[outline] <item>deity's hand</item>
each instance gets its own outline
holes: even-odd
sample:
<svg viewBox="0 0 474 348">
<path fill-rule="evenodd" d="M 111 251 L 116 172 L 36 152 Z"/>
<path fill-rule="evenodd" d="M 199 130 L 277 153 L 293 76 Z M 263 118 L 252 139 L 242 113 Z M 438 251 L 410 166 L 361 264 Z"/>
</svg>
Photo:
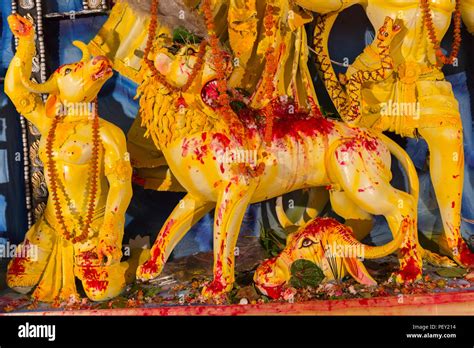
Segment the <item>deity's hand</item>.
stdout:
<svg viewBox="0 0 474 348">
<path fill-rule="evenodd" d="M 97 248 L 97 254 L 100 261 L 107 266 L 120 262 L 122 255 L 121 247 L 121 243 L 118 242 L 116 238 L 110 238 L 106 237 L 104 238 L 100 238 Z"/>
<path fill-rule="evenodd" d="M 9 16 L 8 16 L 7 20 L 9 24 L 11 30 L 14 36 L 18 38 L 31 37 L 35 36 L 34 35 L 34 27 L 32 23 L 27 19 L 23 17 L 18 14 L 13 14 Z"/>
</svg>

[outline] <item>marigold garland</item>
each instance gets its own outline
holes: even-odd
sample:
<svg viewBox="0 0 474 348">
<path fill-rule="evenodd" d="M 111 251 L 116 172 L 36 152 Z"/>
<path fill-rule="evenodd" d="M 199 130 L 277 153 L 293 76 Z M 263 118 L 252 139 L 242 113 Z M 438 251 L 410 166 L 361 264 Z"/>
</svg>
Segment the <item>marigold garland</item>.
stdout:
<svg viewBox="0 0 474 348">
<path fill-rule="evenodd" d="M 275 49 L 269 39 L 269 45 L 265 54 L 266 62 L 263 75 L 264 93 L 264 98 L 268 100 L 269 103 L 264 111 L 266 122 L 264 137 L 264 139 L 267 144 L 271 142 L 273 131 L 273 113 L 271 109 L 271 102 L 273 98 L 275 88 L 273 82 L 278 66 L 278 58 L 277 60 Z M 269 38 L 275 34 L 272 30 L 276 30 L 273 15 L 273 5 L 268 4 L 266 8 L 266 13 L 264 19 L 265 35 Z"/>
<path fill-rule="evenodd" d="M 461 0 L 456 0 L 456 3 L 454 15 L 454 37 L 452 45 L 452 49 L 449 56 L 444 55 L 440 46 L 440 41 L 437 39 L 433 22 L 429 0 L 421 0 L 421 5 L 423 16 L 423 22 L 428 30 L 428 35 L 430 40 L 434 47 L 438 61 L 443 64 L 453 64 L 458 55 L 462 39 L 461 36 L 461 12 L 460 8 Z"/>
<path fill-rule="evenodd" d="M 241 141 L 245 141 L 245 129 L 230 105 L 230 98 L 227 92 L 227 81 L 225 67 L 225 60 L 224 51 L 221 50 L 219 46 L 219 40 L 215 32 L 215 27 L 213 14 L 211 6 L 210 0 L 204 0 L 202 4 L 202 11 L 203 9 L 206 24 L 210 41 L 211 48 L 214 59 L 214 64 L 217 76 L 217 86 L 219 94 L 219 106 L 218 111 L 224 119 L 230 126 L 234 136 Z"/>
<path fill-rule="evenodd" d="M 148 57 L 153 45 L 153 40 L 155 36 L 158 23 L 158 10 L 159 0 L 152 0 L 151 7 L 151 17 L 148 30 L 148 35 L 144 55 L 145 62 L 152 73 L 152 77 L 172 92 L 179 93 L 185 92 L 190 88 L 198 74 L 201 70 L 206 52 L 207 43 L 206 39 L 201 41 L 197 57 L 197 60 L 187 81 L 184 85 L 180 87 L 174 86 L 167 81 L 165 76 L 158 71 L 152 60 L 148 59 Z M 177 101 L 177 107 L 182 103 L 181 98 Z"/>
</svg>

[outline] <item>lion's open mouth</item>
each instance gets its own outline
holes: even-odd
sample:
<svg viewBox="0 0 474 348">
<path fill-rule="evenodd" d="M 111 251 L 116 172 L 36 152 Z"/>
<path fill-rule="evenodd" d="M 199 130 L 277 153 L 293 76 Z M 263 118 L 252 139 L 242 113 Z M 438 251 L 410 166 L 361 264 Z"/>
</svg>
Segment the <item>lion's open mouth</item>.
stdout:
<svg viewBox="0 0 474 348">
<path fill-rule="evenodd" d="M 214 109 L 216 109 L 219 105 L 218 101 L 219 97 L 218 85 L 216 79 L 210 81 L 205 84 L 201 91 L 201 97 L 204 103 Z"/>
</svg>

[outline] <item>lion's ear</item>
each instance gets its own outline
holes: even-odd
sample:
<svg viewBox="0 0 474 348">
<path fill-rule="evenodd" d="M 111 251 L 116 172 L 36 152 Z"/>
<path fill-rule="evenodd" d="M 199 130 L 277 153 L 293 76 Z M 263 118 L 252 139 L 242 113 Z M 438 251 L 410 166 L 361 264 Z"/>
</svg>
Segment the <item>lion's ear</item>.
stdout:
<svg viewBox="0 0 474 348">
<path fill-rule="evenodd" d="M 47 117 L 51 117 L 51 118 L 56 116 L 60 110 L 62 104 L 61 104 L 56 95 L 52 94 L 47 98 L 47 100 L 45 104 L 45 113 Z"/>
</svg>

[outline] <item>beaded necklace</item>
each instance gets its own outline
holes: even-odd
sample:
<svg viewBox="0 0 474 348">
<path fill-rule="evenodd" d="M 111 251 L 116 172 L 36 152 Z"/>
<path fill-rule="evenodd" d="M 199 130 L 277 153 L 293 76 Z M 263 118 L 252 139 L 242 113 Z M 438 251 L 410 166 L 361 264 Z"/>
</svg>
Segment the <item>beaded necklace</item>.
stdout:
<svg viewBox="0 0 474 348">
<path fill-rule="evenodd" d="M 89 176 L 88 180 L 90 189 L 90 195 L 85 219 L 79 216 L 78 221 L 82 228 L 81 234 L 77 236 L 73 236 L 66 225 L 60 200 L 58 194 L 58 188 L 60 188 L 67 202 L 72 202 L 69 195 L 66 191 L 64 187 L 59 185 L 60 180 L 56 166 L 56 162 L 53 156 L 53 149 L 56 131 L 58 125 L 62 119 L 62 115 L 56 115 L 53 120 L 47 136 L 46 144 L 47 166 L 49 177 L 49 188 L 55 211 L 55 217 L 61 228 L 62 236 L 67 240 L 72 242 L 73 244 L 84 241 L 88 236 L 94 213 L 98 188 L 99 154 L 100 146 L 99 123 L 97 101 L 95 101 L 92 122 L 92 157 L 90 163 Z"/>
<path fill-rule="evenodd" d="M 453 64 L 458 55 L 461 43 L 461 9 L 460 11 L 461 0 L 456 0 L 456 3 L 454 15 L 454 39 L 452 44 L 452 48 L 451 52 L 449 56 L 444 55 L 440 46 L 440 41 L 437 39 L 433 22 L 429 0 L 421 0 L 421 6 L 423 14 L 423 24 L 427 27 L 428 31 L 428 35 L 430 40 L 434 47 L 438 61 L 442 64 Z"/>
</svg>

